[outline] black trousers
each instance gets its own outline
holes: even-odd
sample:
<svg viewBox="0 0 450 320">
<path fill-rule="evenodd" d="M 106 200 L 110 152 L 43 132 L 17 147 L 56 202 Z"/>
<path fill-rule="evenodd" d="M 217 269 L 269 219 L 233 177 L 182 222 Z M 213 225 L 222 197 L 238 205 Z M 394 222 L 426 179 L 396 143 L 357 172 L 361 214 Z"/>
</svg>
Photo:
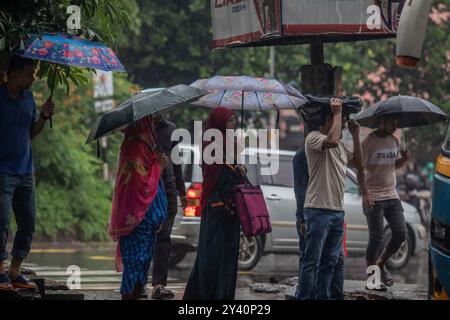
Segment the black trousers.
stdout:
<svg viewBox="0 0 450 320">
<path fill-rule="evenodd" d="M 402 205 L 400 199 L 389 199 L 391 200 L 380 201 L 376 201 L 372 209 L 364 208 L 364 213 L 367 219 L 369 231 L 369 240 L 366 252 L 366 258 L 369 264 L 375 264 L 377 259 L 383 248 L 381 248 L 384 234 L 383 218 L 385 217 L 392 232 L 392 237 L 386 248 L 390 254 L 395 254 L 405 240 L 407 232 L 407 228 L 404 217 Z"/>
<path fill-rule="evenodd" d="M 153 260 L 152 285 L 154 286 L 158 284 L 166 287 L 167 283 L 169 264 L 169 259 L 171 251 L 171 241 L 170 237 L 171 233 L 178 207 L 177 196 L 176 194 L 167 194 L 168 206 L 168 212 L 167 219 L 163 225 L 162 229 L 157 235 L 156 243 Z"/>
</svg>

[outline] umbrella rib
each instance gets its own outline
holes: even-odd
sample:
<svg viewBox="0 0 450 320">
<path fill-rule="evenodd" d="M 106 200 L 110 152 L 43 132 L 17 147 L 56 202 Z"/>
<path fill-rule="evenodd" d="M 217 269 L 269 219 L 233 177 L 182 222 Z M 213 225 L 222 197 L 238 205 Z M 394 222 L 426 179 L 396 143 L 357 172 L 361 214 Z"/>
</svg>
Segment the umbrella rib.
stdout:
<svg viewBox="0 0 450 320">
<path fill-rule="evenodd" d="M 222 101 L 225 95 L 227 90 L 224 90 L 224 92 L 218 104 L 219 108 L 220 106 Z"/>
<path fill-rule="evenodd" d="M 101 60 L 102 64 L 106 71 L 110 71 L 110 70 L 109 66 L 107 66 L 105 61 L 104 60 L 104 56 L 103 54 L 98 47 L 94 47 L 94 48 L 102 59 Z"/>
<path fill-rule="evenodd" d="M 289 102 L 290 102 L 293 107 L 294 110 L 297 110 L 294 103 L 292 102 L 289 95 L 287 95 L 287 98 Z"/>
<path fill-rule="evenodd" d="M 261 113 L 263 111 L 260 103 L 258 95 L 256 91 L 254 91 L 256 96 L 256 101 L 257 99 L 258 105 L 259 106 Z"/>
</svg>

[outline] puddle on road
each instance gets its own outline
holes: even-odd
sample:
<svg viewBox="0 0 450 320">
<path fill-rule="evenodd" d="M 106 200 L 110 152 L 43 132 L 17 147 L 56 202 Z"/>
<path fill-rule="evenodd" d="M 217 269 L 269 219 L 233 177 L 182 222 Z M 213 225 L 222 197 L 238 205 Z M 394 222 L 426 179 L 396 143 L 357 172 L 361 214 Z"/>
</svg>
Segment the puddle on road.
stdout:
<svg viewBox="0 0 450 320">
<path fill-rule="evenodd" d="M 45 244 L 33 244 L 33 249 L 24 266 L 33 269 L 39 274 L 57 280 L 66 280 L 65 272 L 69 266 L 76 265 L 80 267 L 86 284 L 102 286 L 117 283 L 121 275 L 115 271 L 115 243 L 101 243 L 79 244 L 75 245 L 59 243 L 47 243 Z M 294 255 L 278 255 L 270 254 L 263 257 L 256 267 L 250 271 L 240 270 L 238 276 L 237 288 L 242 288 L 256 282 L 277 282 L 289 277 L 297 277 L 298 257 Z M 394 279 L 398 283 L 406 283 L 427 285 L 428 259 L 425 251 L 411 258 L 407 266 L 400 270 L 393 270 Z M 347 257 L 345 261 L 345 270 L 346 280 L 365 280 L 365 262 L 363 257 Z M 195 253 L 189 253 L 183 261 L 169 271 L 169 277 L 178 284 L 186 282 L 194 263 Z"/>
</svg>

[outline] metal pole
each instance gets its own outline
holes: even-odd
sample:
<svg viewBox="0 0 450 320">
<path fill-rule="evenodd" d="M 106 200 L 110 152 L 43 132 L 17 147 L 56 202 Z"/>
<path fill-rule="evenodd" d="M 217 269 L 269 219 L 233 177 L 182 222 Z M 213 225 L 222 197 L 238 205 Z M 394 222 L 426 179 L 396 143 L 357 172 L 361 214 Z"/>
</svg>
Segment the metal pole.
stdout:
<svg viewBox="0 0 450 320">
<path fill-rule="evenodd" d="M 275 78 L 275 48 L 274 46 L 270 46 L 269 49 L 269 53 L 270 75 L 271 78 Z"/>
<path fill-rule="evenodd" d="M 269 68 L 270 78 L 275 78 L 276 71 L 275 60 L 275 55 L 276 51 L 275 46 L 270 46 L 269 49 Z M 278 125 L 280 114 L 279 110 L 277 108 L 276 113 L 276 115 L 272 112 L 271 111 L 269 121 L 273 128 L 278 128 L 279 124 Z"/>
<path fill-rule="evenodd" d="M 242 133 L 243 128 L 244 112 L 244 91 L 242 91 L 241 98 L 241 135 Z"/>
<path fill-rule="evenodd" d="M 109 181 L 109 168 L 106 157 L 107 151 L 107 137 L 102 137 L 101 140 L 101 144 L 103 156 L 102 158 L 103 162 L 103 176 L 105 181 Z"/>
<path fill-rule="evenodd" d="M 311 64 L 314 65 L 323 65 L 325 61 L 324 60 L 324 48 L 323 43 L 318 41 L 315 41 L 311 43 L 310 48 L 310 52 Z"/>
</svg>

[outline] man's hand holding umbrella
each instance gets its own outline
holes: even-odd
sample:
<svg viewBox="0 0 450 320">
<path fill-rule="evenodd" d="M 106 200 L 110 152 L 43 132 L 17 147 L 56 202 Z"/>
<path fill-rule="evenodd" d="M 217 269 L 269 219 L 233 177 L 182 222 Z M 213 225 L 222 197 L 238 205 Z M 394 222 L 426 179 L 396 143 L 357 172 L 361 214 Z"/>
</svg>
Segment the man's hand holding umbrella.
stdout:
<svg viewBox="0 0 450 320">
<path fill-rule="evenodd" d="M 409 151 L 407 150 L 400 150 L 401 158 L 397 159 L 395 164 L 397 169 L 402 167 L 411 160 L 411 155 Z"/>
<path fill-rule="evenodd" d="M 55 112 L 55 107 L 54 102 L 50 99 L 48 99 L 39 109 L 40 111 L 38 120 L 33 124 L 31 130 L 30 135 L 31 139 L 33 139 L 40 134 L 44 127 L 46 121 L 51 119 Z"/>
<path fill-rule="evenodd" d="M 48 120 L 54 115 L 55 111 L 55 106 L 53 101 L 52 100 L 48 100 L 40 107 L 41 112 L 40 114 L 42 119 Z"/>
</svg>

